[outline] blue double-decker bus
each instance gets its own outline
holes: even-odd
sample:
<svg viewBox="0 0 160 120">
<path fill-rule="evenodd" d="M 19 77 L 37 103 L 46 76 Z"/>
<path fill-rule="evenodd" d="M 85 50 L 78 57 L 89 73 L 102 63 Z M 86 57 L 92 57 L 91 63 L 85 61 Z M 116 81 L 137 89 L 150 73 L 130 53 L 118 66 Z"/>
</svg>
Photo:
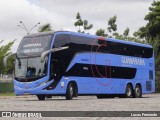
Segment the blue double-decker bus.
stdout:
<svg viewBox="0 0 160 120">
<path fill-rule="evenodd" d="M 37 95 L 39 100 L 44 100 L 48 96 L 65 96 L 67 100 L 71 100 L 73 97 L 77 97 L 79 95 L 95 95 L 99 98 L 115 97 L 115 96 L 131 98 L 132 97 L 140 98 L 144 94 L 151 93 L 155 91 L 155 80 L 154 59 L 153 48 L 149 45 L 126 41 L 122 40 L 118 40 L 111 38 L 107 38 L 86 34 L 64 31 L 59 31 L 55 32 L 50 32 L 33 34 L 25 36 L 21 41 L 17 50 L 15 64 L 14 89 L 16 95 L 25 95 L 23 94 Z"/>
</svg>

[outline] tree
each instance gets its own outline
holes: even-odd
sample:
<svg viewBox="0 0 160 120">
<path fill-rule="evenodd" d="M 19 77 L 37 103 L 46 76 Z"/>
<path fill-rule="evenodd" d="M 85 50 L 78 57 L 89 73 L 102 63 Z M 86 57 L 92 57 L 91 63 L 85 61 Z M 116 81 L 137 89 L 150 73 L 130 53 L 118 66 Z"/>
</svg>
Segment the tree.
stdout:
<svg viewBox="0 0 160 120">
<path fill-rule="evenodd" d="M 46 23 L 48 24 L 45 24 L 39 27 L 38 31 L 40 32 L 53 31 L 52 28 L 51 24 L 50 23 Z"/>
<path fill-rule="evenodd" d="M 116 21 L 117 17 L 115 16 L 111 17 L 108 21 L 108 25 L 107 30 L 111 33 L 113 34 L 110 36 L 106 33 L 105 34 L 105 29 L 103 29 L 101 28 L 96 31 L 96 35 L 101 36 L 108 37 L 112 37 L 116 35 L 120 35 L 117 33 L 116 32 L 117 28 Z M 112 33 L 113 32 L 115 33 Z"/>
<path fill-rule="evenodd" d="M 78 33 L 79 32 L 84 33 L 88 30 L 92 29 L 93 28 L 93 24 L 88 24 L 88 20 L 82 20 L 82 19 L 79 12 L 78 12 L 76 16 L 77 21 L 74 23 L 74 25 L 79 27 Z M 83 30 L 80 29 L 83 27 Z"/>
<path fill-rule="evenodd" d="M 114 31 L 114 33 L 117 29 L 116 21 L 117 17 L 115 16 L 114 16 L 110 18 L 108 22 L 108 28 L 107 28 L 110 33 Z"/>
<path fill-rule="evenodd" d="M 96 31 L 96 35 L 99 36 L 107 37 L 109 35 L 106 34 L 104 29 L 101 28 Z"/>
<path fill-rule="evenodd" d="M 93 24 L 89 24 L 88 26 L 88 21 L 86 20 L 84 20 L 83 23 L 84 32 L 86 32 L 86 30 L 90 30 L 93 26 Z"/>
<path fill-rule="evenodd" d="M 156 77 L 156 86 L 158 83 L 158 87 L 157 85 L 156 88 L 160 88 L 160 67 L 159 69 L 160 65 L 160 40 L 159 42 L 160 38 L 160 1 L 153 1 L 153 2 L 149 8 L 149 12 L 150 11 L 145 17 L 144 20 L 148 21 L 146 22 L 148 23 L 144 26 L 140 28 L 139 29 L 138 31 L 134 33 L 134 35 L 144 39 L 150 44 L 153 46 L 154 50 L 155 61 Z"/>
<path fill-rule="evenodd" d="M 129 32 L 130 30 L 128 26 L 124 31 L 123 34 L 119 34 L 117 31 L 116 33 L 117 29 L 116 21 L 117 17 L 115 16 L 114 16 L 110 18 L 108 22 L 108 27 L 107 28 L 110 33 L 112 33 L 112 35 L 110 36 L 105 32 L 105 29 L 101 28 L 97 30 L 95 34 L 98 36 L 110 37 L 115 37 L 113 38 L 124 40 L 137 42 L 141 43 L 145 43 L 145 40 L 143 40 L 138 37 L 137 38 L 137 33 L 134 33 L 134 37 L 129 36 Z"/>
<path fill-rule="evenodd" d="M 158 34 L 159 36 L 160 32 L 160 1 L 153 1 L 153 3 L 152 3 L 150 8 L 149 6 L 149 11 L 150 11 L 145 17 L 144 19 L 149 22 L 146 24 L 146 26 L 141 27 L 137 32 L 136 34 L 140 36 L 141 38 L 145 38 L 147 40 L 152 40 L 157 37 Z"/>
<path fill-rule="evenodd" d="M 79 11 L 76 16 L 77 21 L 74 23 L 74 25 L 79 27 L 79 28 L 78 32 L 82 32 L 81 31 L 80 27 L 83 26 L 83 22 L 81 18 Z"/>
<path fill-rule="evenodd" d="M 160 45 L 159 36 L 153 39 L 151 38 L 149 38 L 153 40 L 149 40 L 153 43 L 151 43 L 153 47 L 154 51 L 155 63 L 155 71 L 156 79 L 155 77 L 156 81 L 155 79 L 156 85 L 156 89 L 160 90 Z"/>
<path fill-rule="evenodd" d="M 113 36 L 117 39 L 126 40 L 124 36 L 125 35 L 118 34 L 120 33 L 115 32 L 114 34 L 113 32 Z"/>
<path fill-rule="evenodd" d="M 11 47 L 12 47 L 15 41 L 14 39 L 14 41 L 7 43 L 9 44 L 3 45 L 0 47 L 0 72 L 2 73 L 6 72 L 9 73 L 7 72 L 12 73 L 14 65 L 13 64 L 14 58 L 10 58 L 8 61 L 9 65 L 8 63 L 7 67 L 4 67 L 3 62 L 4 57 L 12 53 L 11 51 Z M 4 40 L 0 41 L 0 43 L 4 42 L 2 41 Z"/>
<path fill-rule="evenodd" d="M 124 31 L 123 35 L 126 37 L 129 35 L 129 30 L 131 30 L 127 27 Z"/>
</svg>

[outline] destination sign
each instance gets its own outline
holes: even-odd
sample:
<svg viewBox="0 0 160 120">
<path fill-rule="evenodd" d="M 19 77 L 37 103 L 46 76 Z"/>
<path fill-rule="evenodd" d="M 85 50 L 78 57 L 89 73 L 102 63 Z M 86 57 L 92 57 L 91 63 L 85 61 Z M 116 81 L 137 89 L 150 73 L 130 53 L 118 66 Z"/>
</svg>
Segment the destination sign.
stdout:
<svg viewBox="0 0 160 120">
<path fill-rule="evenodd" d="M 49 49 L 50 49 L 52 36 L 50 35 L 46 35 L 44 36 L 28 37 L 23 38 L 22 41 L 21 41 L 17 51 L 17 55 L 20 57 L 24 56 L 28 56 L 41 55 L 42 53 L 43 52 Z"/>
</svg>

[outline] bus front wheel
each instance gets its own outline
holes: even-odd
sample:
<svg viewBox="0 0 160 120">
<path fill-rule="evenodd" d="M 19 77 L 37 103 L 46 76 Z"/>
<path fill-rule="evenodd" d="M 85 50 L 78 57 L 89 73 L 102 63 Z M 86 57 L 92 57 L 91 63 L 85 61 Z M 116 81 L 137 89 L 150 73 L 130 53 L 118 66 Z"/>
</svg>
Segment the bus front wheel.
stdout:
<svg viewBox="0 0 160 120">
<path fill-rule="evenodd" d="M 72 83 L 69 83 L 67 87 L 66 94 L 66 100 L 71 100 L 73 97 L 74 92 L 74 88 Z"/>
<path fill-rule="evenodd" d="M 37 95 L 38 100 L 45 100 L 45 97 L 47 96 L 43 95 Z"/>
</svg>

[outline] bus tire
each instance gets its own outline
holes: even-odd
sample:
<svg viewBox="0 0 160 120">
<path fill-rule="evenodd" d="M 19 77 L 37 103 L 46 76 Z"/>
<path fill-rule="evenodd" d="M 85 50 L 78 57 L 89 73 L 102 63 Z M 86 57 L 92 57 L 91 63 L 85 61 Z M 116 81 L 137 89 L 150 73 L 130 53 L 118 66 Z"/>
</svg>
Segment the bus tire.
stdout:
<svg viewBox="0 0 160 120">
<path fill-rule="evenodd" d="M 67 87 L 66 94 L 66 100 L 71 100 L 73 97 L 74 92 L 74 88 L 72 83 L 69 83 Z"/>
<path fill-rule="evenodd" d="M 73 97 L 78 97 L 78 88 L 76 82 L 72 82 L 74 92 L 73 90 Z"/>
<path fill-rule="evenodd" d="M 46 95 L 37 95 L 38 100 L 45 100 Z"/>
<path fill-rule="evenodd" d="M 131 85 L 129 84 L 127 84 L 125 92 L 125 98 L 131 98 L 132 96 L 133 90 Z"/>
<path fill-rule="evenodd" d="M 134 92 L 134 96 L 132 97 L 137 98 L 141 98 L 142 96 L 142 89 L 140 85 L 136 85 Z"/>
</svg>

